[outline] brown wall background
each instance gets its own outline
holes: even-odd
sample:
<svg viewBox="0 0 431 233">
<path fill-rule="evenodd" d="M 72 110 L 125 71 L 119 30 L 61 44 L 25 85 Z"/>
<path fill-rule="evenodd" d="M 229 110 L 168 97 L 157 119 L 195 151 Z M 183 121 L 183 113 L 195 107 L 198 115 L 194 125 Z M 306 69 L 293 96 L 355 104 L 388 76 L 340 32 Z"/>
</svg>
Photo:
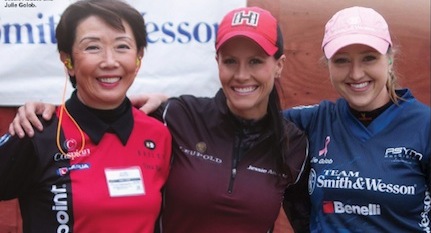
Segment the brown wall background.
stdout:
<svg viewBox="0 0 431 233">
<path fill-rule="evenodd" d="M 284 94 L 283 99 L 283 107 L 291 107 L 296 105 L 313 104 L 325 99 L 335 100 L 338 96 L 330 84 L 328 73 L 325 66 L 320 64 L 319 60 L 322 56 L 320 45 L 323 35 L 323 29 L 326 22 L 336 11 L 343 8 L 356 5 L 371 7 L 375 9 L 384 16 L 389 25 L 393 41 L 398 51 L 394 64 L 399 76 L 400 86 L 410 88 L 415 96 L 427 105 L 431 105 L 430 94 L 430 0 L 424 0 L 330 0 L 248 0 L 248 6 L 259 6 L 270 10 L 279 20 L 284 36 L 285 52 L 287 59 L 283 73 L 282 85 Z M 0 233 L 12 233 L 21 232 L 20 217 L 16 200 L 0 202 Z M 15 107 L 0 107 L 0 135 L 5 132 L 16 111 Z M 288 232 L 288 224 L 282 211 L 276 226 L 276 233 Z"/>
<path fill-rule="evenodd" d="M 430 0 L 393 0 L 389 1 L 381 0 L 280 0 L 276 1 L 248 0 L 248 5 L 263 7 L 271 11 L 279 21 L 284 35 L 285 52 L 287 56 L 282 83 L 284 94 L 284 107 L 298 105 L 318 103 L 322 99 L 334 99 L 338 97 L 331 85 L 328 72 L 325 66 L 320 64 L 319 60 L 323 55 L 320 47 L 323 36 L 324 25 L 334 13 L 343 8 L 356 5 L 368 7 L 372 7 L 384 16 L 389 25 L 393 42 L 398 51 L 394 64 L 399 77 L 399 82 L 402 87 L 409 87 L 417 98 L 426 104 L 430 105 Z"/>
</svg>

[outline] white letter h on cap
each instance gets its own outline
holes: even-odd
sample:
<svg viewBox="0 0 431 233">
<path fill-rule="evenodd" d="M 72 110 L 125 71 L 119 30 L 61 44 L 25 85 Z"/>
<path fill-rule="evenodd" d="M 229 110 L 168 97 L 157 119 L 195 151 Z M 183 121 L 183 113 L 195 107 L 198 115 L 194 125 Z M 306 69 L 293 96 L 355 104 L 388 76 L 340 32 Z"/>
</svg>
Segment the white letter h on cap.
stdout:
<svg viewBox="0 0 431 233">
<path fill-rule="evenodd" d="M 244 24 L 252 26 L 257 26 L 259 17 L 259 13 L 251 11 L 250 10 L 247 14 L 245 11 L 240 11 L 242 12 L 237 12 L 232 19 L 232 26 L 237 25 Z"/>
</svg>

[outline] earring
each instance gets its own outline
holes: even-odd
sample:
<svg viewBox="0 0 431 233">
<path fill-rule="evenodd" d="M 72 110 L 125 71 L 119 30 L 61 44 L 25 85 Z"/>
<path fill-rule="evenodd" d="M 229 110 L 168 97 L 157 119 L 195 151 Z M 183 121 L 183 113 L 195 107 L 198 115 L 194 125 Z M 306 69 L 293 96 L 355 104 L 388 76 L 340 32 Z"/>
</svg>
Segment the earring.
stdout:
<svg viewBox="0 0 431 233">
<path fill-rule="evenodd" d="M 136 66 L 139 66 L 141 61 L 141 59 L 139 56 L 136 60 Z"/>
<path fill-rule="evenodd" d="M 393 62 L 391 57 L 389 60 L 389 65 L 392 65 Z"/>
<path fill-rule="evenodd" d="M 71 59 L 69 58 L 67 58 L 64 63 L 68 70 L 69 69 L 73 69 L 73 64 L 72 66 Z"/>
</svg>

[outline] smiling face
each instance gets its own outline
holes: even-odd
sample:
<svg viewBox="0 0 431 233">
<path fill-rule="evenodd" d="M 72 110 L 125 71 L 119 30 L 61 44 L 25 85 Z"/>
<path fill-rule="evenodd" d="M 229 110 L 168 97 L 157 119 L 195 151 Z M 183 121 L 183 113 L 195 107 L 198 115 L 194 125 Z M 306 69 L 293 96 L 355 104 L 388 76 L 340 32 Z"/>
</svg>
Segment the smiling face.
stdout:
<svg viewBox="0 0 431 233">
<path fill-rule="evenodd" d="M 358 111 L 370 111 L 378 108 L 388 103 L 390 99 L 386 84 L 389 78 L 389 70 L 391 65 L 389 61 L 389 57 L 378 52 L 369 46 L 358 44 L 354 44 L 345 47 L 339 50 L 333 55 L 329 61 L 329 69 L 331 81 L 334 87 L 340 95 L 346 99 L 351 107 Z"/>
<path fill-rule="evenodd" d="M 140 67 L 140 62 L 137 62 L 138 57 L 142 57 L 143 50 L 138 51 L 133 33 L 129 25 L 123 21 L 125 31 L 123 32 L 112 28 L 101 19 L 95 16 L 90 16 L 79 23 L 76 32 L 76 36 L 72 48 L 72 53 L 73 67 L 68 68 L 69 75 L 76 77 L 78 98 L 87 106 L 98 109 L 112 109 L 120 105 L 124 99 L 127 91 L 132 84 Z M 61 58 L 64 63 L 70 55 L 61 52 Z"/>
<path fill-rule="evenodd" d="M 234 37 L 228 41 L 219 49 L 217 58 L 220 81 L 227 99 L 227 105 L 232 113 L 244 119 L 261 119 L 267 112 L 268 101 L 270 93 L 274 87 L 274 83 L 276 76 L 280 76 L 285 58 L 284 55 L 277 60 L 272 56 L 267 55 L 262 48 L 252 41 L 244 37 Z"/>
</svg>

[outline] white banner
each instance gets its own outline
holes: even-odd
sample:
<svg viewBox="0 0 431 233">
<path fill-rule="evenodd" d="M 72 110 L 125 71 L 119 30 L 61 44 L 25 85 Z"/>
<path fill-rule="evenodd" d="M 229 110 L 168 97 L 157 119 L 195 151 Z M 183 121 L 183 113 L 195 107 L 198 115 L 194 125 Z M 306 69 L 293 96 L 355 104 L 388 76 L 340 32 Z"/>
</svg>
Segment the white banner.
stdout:
<svg viewBox="0 0 431 233">
<path fill-rule="evenodd" d="M 231 9 L 246 5 L 246 0 L 160 0 L 156 1 L 144 0 L 128 0 L 130 4 L 136 7 L 143 15 L 146 22 L 148 34 L 148 46 L 145 52 L 140 72 L 128 94 L 161 92 L 174 96 L 182 94 L 191 94 L 201 96 L 213 96 L 220 86 L 217 73 L 214 45 L 217 27 L 223 16 Z M 60 104 L 65 84 L 67 88 L 66 99 L 71 94 L 72 88 L 59 57 L 56 45 L 55 28 L 64 9 L 73 1 L 69 0 L 1 0 L 0 11 L 0 106 L 18 106 L 27 101 L 41 101 Z"/>
</svg>

